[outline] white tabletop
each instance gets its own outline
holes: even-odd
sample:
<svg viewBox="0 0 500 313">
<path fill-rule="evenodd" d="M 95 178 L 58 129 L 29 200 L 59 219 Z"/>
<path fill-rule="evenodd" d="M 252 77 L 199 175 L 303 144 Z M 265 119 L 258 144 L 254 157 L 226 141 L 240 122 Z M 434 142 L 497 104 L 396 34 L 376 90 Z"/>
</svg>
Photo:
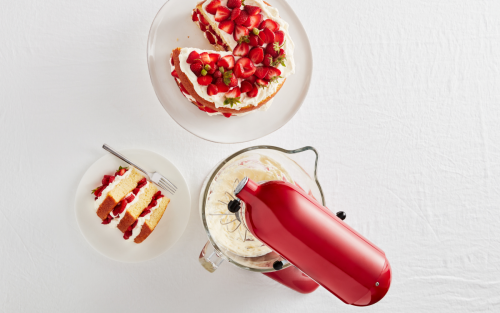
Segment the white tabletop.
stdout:
<svg viewBox="0 0 500 313">
<path fill-rule="evenodd" d="M 359 312 L 498 312 L 500 308 L 500 1 L 410 1 L 388 0 L 373 1 L 289 0 L 309 34 L 314 54 L 314 76 L 305 104 L 291 122 L 274 134 L 250 143 L 233 145 L 216 144 L 196 138 L 177 125 L 159 104 L 150 82 L 146 60 L 146 45 L 149 26 L 164 0 L 134 1 L 25 1 L 4 0 L 0 12 L 0 240 L 0 312 Z M 301 295 L 259 274 L 250 273 L 227 264 L 211 275 L 198 264 L 197 256 L 207 239 L 197 212 L 198 193 L 205 175 L 220 159 L 244 147 L 265 143 L 291 149 L 311 144 L 320 151 L 319 175 L 329 208 L 347 211 L 347 222 L 385 251 L 393 267 L 393 283 L 388 295 L 379 303 L 365 310 L 345 305 L 322 288 L 309 295 Z M 124 264 L 107 259 L 92 249 L 79 231 L 74 214 L 74 196 L 79 180 L 90 165 L 105 153 L 100 147 L 104 142 L 119 148 L 141 148 L 156 151 L 174 162 L 186 177 L 192 196 L 192 214 L 185 234 L 173 248 L 156 259 L 141 264 Z"/>
</svg>

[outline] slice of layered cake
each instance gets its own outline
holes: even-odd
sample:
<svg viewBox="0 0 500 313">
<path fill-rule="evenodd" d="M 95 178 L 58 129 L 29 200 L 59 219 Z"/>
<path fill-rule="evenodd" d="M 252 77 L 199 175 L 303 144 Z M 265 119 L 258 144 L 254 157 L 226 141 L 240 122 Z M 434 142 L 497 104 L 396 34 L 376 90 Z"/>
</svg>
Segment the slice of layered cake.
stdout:
<svg viewBox="0 0 500 313">
<path fill-rule="evenodd" d="M 95 196 L 94 206 L 97 214 L 102 220 L 106 219 L 108 215 L 121 200 L 135 188 L 140 180 L 144 178 L 135 168 L 130 169 L 121 167 L 116 171 L 114 175 L 104 175 L 101 186 L 92 191 Z"/>
<path fill-rule="evenodd" d="M 134 168 L 129 169 L 120 167 L 118 171 L 113 175 L 105 175 L 102 181 L 102 185 L 94 190 L 96 204 L 95 206 L 99 216 L 103 220 L 101 224 L 107 224 L 114 228 L 118 228 L 121 232 L 126 234 L 122 236 L 127 240 L 132 236 L 134 242 L 141 243 L 151 234 L 162 217 L 170 200 L 162 195 L 156 186 L 145 178 Z M 102 218 L 104 212 L 108 212 L 104 218 Z M 130 229 L 130 233 L 126 232 Z M 114 203 L 113 207 L 109 208 Z"/>
<path fill-rule="evenodd" d="M 128 227 L 124 233 L 123 239 L 133 241 L 136 243 L 141 243 L 151 234 L 162 217 L 171 199 L 164 197 L 161 191 L 157 191 L 154 195 L 151 201 L 148 206 L 144 209 L 138 218 L 133 224 Z"/>
<path fill-rule="evenodd" d="M 192 19 L 204 33 L 206 37 L 214 47 L 215 51 L 192 48 L 176 48 L 171 53 L 171 73 L 183 94 L 201 110 L 211 115 L 223 115 L 227 117 L 234 115 L 243 115 L 259 109 L 266 110 L 289 76 L 295 73 L 294 44 L 288 32 L 288 24 L 280 18 L 278 10 L 261 0 L 246 0 L 243 5 L 241 0 L 206 0 L 199 3 L 193 12 Z"/>
</svg>

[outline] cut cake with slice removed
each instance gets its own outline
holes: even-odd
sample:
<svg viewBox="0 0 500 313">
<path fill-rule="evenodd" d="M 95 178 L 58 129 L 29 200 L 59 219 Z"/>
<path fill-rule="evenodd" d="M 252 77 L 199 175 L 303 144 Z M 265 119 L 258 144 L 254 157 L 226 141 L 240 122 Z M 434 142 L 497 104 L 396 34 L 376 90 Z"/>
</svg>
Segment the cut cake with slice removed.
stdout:
<svg viewBox="0 0 500 313">
<path fill-rule="evenodd" d="M 120 167 L 111 182 L 104 188 L 104 181 L 107 175 L 103 179 L 103 186 L 96 189 L 95 209 L 98 216 L 103 220 L 105 220 L 109 214 L 121 200 L 135 188 L 140 180 L 144 178 L 139 172 L 139 171 L 132 167 L 129 169 Z"/>
<path fill-rule="evenodd" d="M 121 232 L 125 232 L 129 226 L 133 224 L 137 219 L 144 209 L 146 209 L 148 205 L 151 201 L 153 197 L 158 190 L 156 186 L 153 183 L 147 182 L 147 185 L 143 187 L 143 193 L 138 197 L 137 202 L 132 205 L 125 211 L 123 216 L 117 226 Z"/>
<path fill-rule="evenodd" d="M 294 44 L 290 36 L 288 23 L 280 17 L 278 10 L 263 0 L 232 1 L 222 0 L 205 0 L 198 3 L 192 13 L 191 17 L 216 51 L 204 50 L 193 48 L 176 48 L 171 55 L 171 73 L 184 96 L 201 110 L 209 115 L 240 116 L 259 110 L 263 111 L 267 110 L 275 96 L 289 76 L 295 74 Z"/>
</svg>

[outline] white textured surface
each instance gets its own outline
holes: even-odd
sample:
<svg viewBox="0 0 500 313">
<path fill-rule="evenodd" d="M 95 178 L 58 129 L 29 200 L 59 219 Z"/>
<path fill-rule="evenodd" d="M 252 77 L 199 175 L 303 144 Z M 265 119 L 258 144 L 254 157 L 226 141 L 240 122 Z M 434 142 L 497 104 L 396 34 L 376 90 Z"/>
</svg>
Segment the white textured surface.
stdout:
<svg viewBox="0 0 500 313">
<path fill-rule="evenodd" d="M 500 304 L 500 1 L 375 1 L 289 0 L 309 33 L 315 60 L 313 82 L 307 100 L 295 118 L 278 132 L 253 143 L 234 145 L 220 145 L 198 139 L 175 124 L 157 101 L 149 80 L 145 55 L 149 25 L 164 0 L 128 1 L 5 1 L 0 12 L 0 191 L 0 311 L 5 312 L 203 312 L 284 312 L 499 312 Z M 362 309 L 346 306 L 323 289 L 309 295 L 300 295 L 263 276 L 239 270 L 227 264 L 211 275 L 198 264 L 197 257 L 206 239 L 197 211 L 197 195 L 204 176 L 217 161 L 238 149 L 256 144 L 270 144 L 293 148 L 311 144 L 320 150 L 320 178 L 330 207 L 347 211 L 347 222 L 385 250 L 394 270 L 392 289 L 383 301 L 373 307 Z M 193 194 L 193 212 L 185 235 L 168 253 L 144 264 L 121 264 L 102 257 L 87 244 L 76 225 L 73 204 L 76 187 L 87 167 L 105 152 L 100 147 L 104 141 L 117 148 L 147 148 L 165 155 L 184 173 Z"/>
</svg>

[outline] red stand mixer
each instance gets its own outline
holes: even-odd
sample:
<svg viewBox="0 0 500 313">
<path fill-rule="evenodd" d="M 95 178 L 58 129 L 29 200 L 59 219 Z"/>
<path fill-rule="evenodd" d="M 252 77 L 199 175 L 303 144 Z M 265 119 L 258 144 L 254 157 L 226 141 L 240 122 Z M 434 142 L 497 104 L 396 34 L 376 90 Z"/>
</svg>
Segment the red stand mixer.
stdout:
<svg viewBox="0 0 500 313">
<path fill-rule="evenodd" d="M 383 251 L 342 221 L 346 217 L 343 212 L 333 213 L 316 200 L 312 191 L 306 192 L 298 182 L 298 175 L 290 175 L 286 170 L 294 165 L 280 167 L 279 175 L 280 179 L 256 182 L 247 177 L 241 178 L 226 202 L 220 201 L 228 211 L 212 215 L 230 216 L 230 223 L 240 223 L 234 231 L 243 225 L 244 235 L 243 241 L 261 242 L 263 248 L 269 248 L 272 252 L 251 260 L 260 260 L 263 270 L 256 270 L 250 265 L 248 269 L 262 272 L 267 276 L 301 293 L 309 293 L 315 290 L 319 284 L 347 304 L 358 306 L 372 305 L 382 299 L 388 291 L 391 281 L 391 267 Z M 261 158 L 268 153 L 267 149 L 287 154 L 293 154 L 309 150 L 316 152 L 311 146 L 291 151 L 275 147 L 255 147 L 260 158 L 254 164 L 248 163 L 249 156 L 238 159 L 235 164 L 241 167 L 251 164 L 249 168 L 263 164 L 265 169 L 273 173 L 277 171 L 272 165 L 287 163 L 284 159 L 280 162 L 272 163 L 270 158 Z M 213 261 L 212 257 L 231 260 L 237 257 L 221 249 L 215 249 L 209 257 L 208 243 L 200 256 L 200 262 L 210 271 L 210 266 L 217 267 L 221 262 Z M 249 170 L 242 170 L 241 173 L 254 173 Z M 243 150 L 248 155 L 252 148 Z M 323 197 L 319 184 L 315 178 L 320 192 Z M 211 242 L 216 248 L 218 242 Z M 265 269 L 272 264 L 272 269 Z"/>
</svg>

